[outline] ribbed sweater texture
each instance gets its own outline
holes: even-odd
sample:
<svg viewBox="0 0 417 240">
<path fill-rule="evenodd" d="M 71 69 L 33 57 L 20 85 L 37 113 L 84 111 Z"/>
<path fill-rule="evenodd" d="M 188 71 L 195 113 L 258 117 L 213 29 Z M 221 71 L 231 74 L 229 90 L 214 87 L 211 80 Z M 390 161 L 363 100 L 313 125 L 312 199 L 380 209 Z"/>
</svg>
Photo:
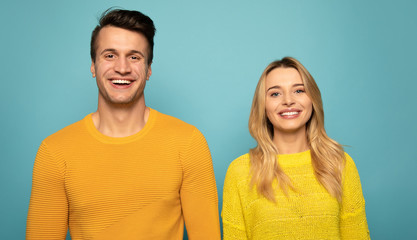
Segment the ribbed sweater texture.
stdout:
<svg viewBox="0 0 417 240">
<path fill-rule="evenodd" d="M 34 164 L 32 190 L 27 221 L 27 239 L 32 240 L 64 239 L 69 228 L 72 240 L 97 239 L 124 239 L 183 239 L 184 221 L 190 239 L 220 239 L 217 192 L 210 153 L 204 136 L 194 127 L 177 119 L 151 109 L 147 123 L 141 131 L 129 137 L 115 138 L 103 135 L 94 126 L 91 115 L 87 115 L 84 119 L 69 126 L 46 138 L 41 144 Z"/>
<path fill-rule="evenodd" d="M 278 155 L 278 160 L 284 171 L 292 180 L 296 191 L 288 190 L 288 197 L 280 190 L 275 180 L 273 186 L 275 190 L 276 204 L 258 194 L 256 187 L 250 187 L 251 176 L 250 171 L 250 155 L 246 154 L 238 158 L 231 163 L 227 172 L 224 185 L 222 217 L 223 221 L 223 230 L 224 240 L 237 239 L 241 240 L 250 239 L 260 239 L 264 240 L 277 239 L 370 239 L 365 211 L 365 204 L 358 172 L 354 163 L 350 156 L 346 154 L 346 163 L 343 173 L 343 198 L 341 203 L 331 196 L 315 177 L 311 161 L 310 151 L 298 153 Z"/>
</svg>

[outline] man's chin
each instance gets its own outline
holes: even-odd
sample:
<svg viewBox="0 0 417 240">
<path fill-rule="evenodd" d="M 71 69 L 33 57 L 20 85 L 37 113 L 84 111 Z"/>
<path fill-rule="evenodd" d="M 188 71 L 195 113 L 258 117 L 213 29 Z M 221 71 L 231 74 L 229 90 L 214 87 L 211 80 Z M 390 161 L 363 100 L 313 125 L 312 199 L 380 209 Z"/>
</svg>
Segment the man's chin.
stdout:
<svg viewBox="0 0 417 240">
<path fill-rule="evenodd" d="M 133 96 L 129 98 L 110 98 L 106 99 L 106 102 L 111 105 L 115 106 L 126 107 L 134 105 L 139 102 L 140 102 L 140 97 L 134 96 Z"/>
</svg>

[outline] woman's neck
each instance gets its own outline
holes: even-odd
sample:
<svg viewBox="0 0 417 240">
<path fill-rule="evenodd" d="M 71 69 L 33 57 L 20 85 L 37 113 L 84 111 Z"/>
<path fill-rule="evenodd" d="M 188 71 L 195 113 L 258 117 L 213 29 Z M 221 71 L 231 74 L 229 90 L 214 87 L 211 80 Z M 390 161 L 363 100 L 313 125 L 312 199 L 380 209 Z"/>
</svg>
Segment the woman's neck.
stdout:
<svg viewBox="0 0 417 240">
<path fill-rule="evenodd" d="M 301 152 L 306 151 L 309 149 L 309 145 L 307 140 L 307 136 L 305 128 L 303 128 L 298 131 L 292 132 L 287 132 L 275 131 L 274 129 L 274 136 L 273 141 L 279 152 L 279 154 L 288 154 L 297 153 Z"/>
</svg>

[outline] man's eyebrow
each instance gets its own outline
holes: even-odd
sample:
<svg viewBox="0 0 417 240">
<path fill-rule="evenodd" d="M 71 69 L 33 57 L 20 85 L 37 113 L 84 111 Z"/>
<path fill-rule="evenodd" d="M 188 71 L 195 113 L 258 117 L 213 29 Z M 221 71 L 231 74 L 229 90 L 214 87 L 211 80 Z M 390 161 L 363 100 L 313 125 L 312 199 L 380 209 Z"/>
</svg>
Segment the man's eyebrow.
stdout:
<svg viewBox="0 0 417 240">
<path fill-rule="evenodd" d="M 106 48 L 108 49 L 104 49 L 100 54 L 102 54 L 106 52 L 117 52 L 117 50 L 112 48 Z M 145 55 L 140 51 L 136 50 L 131 50 L 130 52 L 131 54 L 134 53 L 138 54 L 142 56 L 144 59 Z"/>
<path fill-rule="evenodd" d="M 136 50 L 132 50 L 129 52 L 134 53 L 136 53 L 140 55 L 144 58 L 146 56 L 140 51 Z"/>
<path fill-rule="evenodd" d="M 116 52 L 116 49 L 108 48 L 109 49 L 104 49 L 103 52 L 102 50 L 100 54 L 102 54 L 106 52 Z"/>
</svg>

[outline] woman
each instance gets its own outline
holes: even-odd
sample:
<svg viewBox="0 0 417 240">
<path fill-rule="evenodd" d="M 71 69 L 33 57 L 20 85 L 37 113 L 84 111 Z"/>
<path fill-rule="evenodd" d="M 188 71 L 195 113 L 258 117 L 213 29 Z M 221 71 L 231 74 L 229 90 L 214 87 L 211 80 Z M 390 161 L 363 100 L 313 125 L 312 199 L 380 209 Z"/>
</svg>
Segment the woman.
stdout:
<svg viewBox="0 0 417 240">
<path fill-rule="evenodd" d="M 249 120 L 249 131 L 259 144 L 246 154 L 233 161 L 227 171 L 224 187 L 222 216 L 223 220 L 224 239 L 370 239 L 365 212 L 365 205 L 358 173 L 353 160 L 345 153 L 341 145 L 327 136 L 324 127 L 324 117 L 321 94 L 313 78 L 300 62 L 290 57 L 286 57 L 281 60 L 273 62 L 265 69 L 258 83 L 254 97 Z"/>
</svg>

